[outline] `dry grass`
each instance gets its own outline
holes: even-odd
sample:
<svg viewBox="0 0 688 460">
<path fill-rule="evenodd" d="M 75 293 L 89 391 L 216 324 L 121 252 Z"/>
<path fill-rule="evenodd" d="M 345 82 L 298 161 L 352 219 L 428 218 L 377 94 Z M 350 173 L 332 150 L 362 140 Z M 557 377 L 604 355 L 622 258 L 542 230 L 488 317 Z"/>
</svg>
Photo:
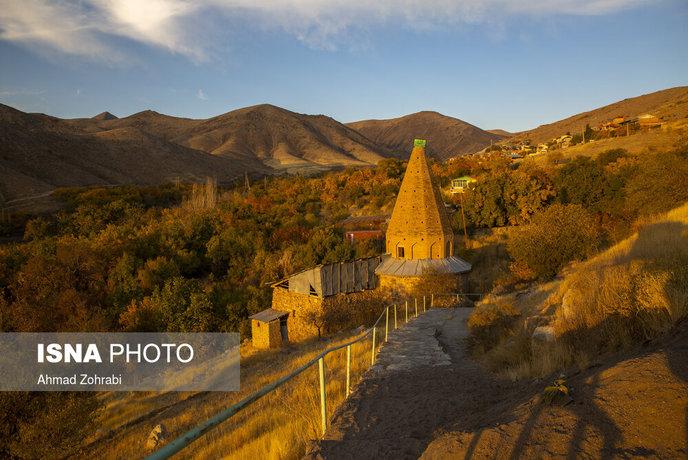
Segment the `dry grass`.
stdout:
<svg viewBox="0 0 688 460">
<path fill-rule="evenodd" d="M 636 234 L 579 266 L 564 281 L 557 294 L 562 306 L 556 310 L 553 324 L 558 336 L 582 330 L 598 329 L 607 347 L 627 345 L 637 341 L 651 338 L 671 327 L 673 323 L 688 313 L 688 205 L 684 205 L 661 218 L 645 222 Z"/>
<path fill-rule="evenodd" d="M 139 458 L 143 456 L 146 438 L 155 425 L 163 423 L 170 432 L 170 440 L 180 435 L 229 406 L 303 365 L 325 349 L 347 342 L 356 337 L 353 332 L 339 334 L 326 341 L 313 341 L 282 350 L 257 352 L 249 346 L 242 346 L 242 389 L 235 393 L 106 393 L 101 395 L 106 405 L 96 422 L 99 429 L 97 437 L 88 441 L 98 441 L 84 453 L 90 458 Z M 299 458 L 304 455 L 308 442 L 321 436 L 318 378 L 318 368 L 316 364 L 280 388 L 259 400 L 193 443 L 179 454 L 177 458 L 242 458 L 281 459 Z M 346 348 L 328 355 L 325 360 L 327 377 L 328 415 L 330 419 L 335 410 L 345 399 L 345 370 Z M 369 337 L 352 346 L 352 385 L 356 384 L 370 364 L 371 341 Z"/>
<path fill-rule="evenodd" d="M 664 215 L 643 221 L 634 235 L 602 253 L 567 269 L 562 279 L 538 286 L 526 293 L 487 297 L 476 309 L 472 318 L 472 330 L 478 355 L 491 369 L 511 378 L 540 377 L 574 366 L 585 369 L 599 354 L 635 345 L 665 333 L 680 319 L 688 315 L 688 203 Z M 532 332 L 536 326 L 551 325 L 556 338 L 553 342 L 532 340 Z M 485 334 L 486 328 L 496 333 Z"/>
<path fill-rule="evenodd" d="M 217 181 L 209 176 L 203 184 L 193 183 L 190 196 L 185 199 L 181 207 L 196 211 L 201 211 L 215 208 L 218 202 L 218 192 Z"/>
</svg>

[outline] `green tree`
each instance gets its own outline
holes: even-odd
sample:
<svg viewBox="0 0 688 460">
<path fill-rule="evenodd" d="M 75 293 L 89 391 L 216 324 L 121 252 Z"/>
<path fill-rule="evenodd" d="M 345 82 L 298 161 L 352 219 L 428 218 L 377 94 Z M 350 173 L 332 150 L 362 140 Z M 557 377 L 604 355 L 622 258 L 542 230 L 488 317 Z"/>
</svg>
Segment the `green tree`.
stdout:
<svg viewBox="0 0 688 460">
<path fill-rule="evenodd" d="M 555 204 L 533 217 L 531 224 L 521 227 L 511 235 L 507 247 L 510 255 L 515 262 L 526 266 L 537 276 L 543 278 L 550 278 L 554 276 L 568 263 L 574 260 L 579 260 L 589 256 L 597 249 L 599 234 L 596 223 L 587 211 L 581 205 L 567 205 Z"/>
<path fill-rule="evenodd" d="M 555 180 L 559 201 L 564 204 L 579 204 L 590 210 L 596 211 L 601 210 L 602 200 L 605 194 L 605 189 L 607 185 L 604 170 L 600 164 L 587 157 L 578 157 L 561 168 Z"/>
</svg>

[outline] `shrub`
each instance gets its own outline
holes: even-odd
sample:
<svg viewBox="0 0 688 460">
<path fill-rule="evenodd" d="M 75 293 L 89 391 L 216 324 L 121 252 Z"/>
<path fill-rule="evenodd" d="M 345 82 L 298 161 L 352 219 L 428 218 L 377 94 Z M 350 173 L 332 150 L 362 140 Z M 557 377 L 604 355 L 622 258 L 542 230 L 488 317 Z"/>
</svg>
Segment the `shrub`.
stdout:
<svg viewBox="0 0 688 460">
<path fill-rule="evenodd" d="M 565 205 L 555 204 L 535 216 L 530 224 L 515 231 L 508 242 L 507 247 L 510 255 L 519 266 L 526 266 L 531 269 L 536 276 L 543 278 L 551 278 L 570 261 L 582 259 L 592 254 L 597 247 L 598 232 L 595 221 L 581 205 Z"/>
<path fill-rule="evenodd" d="M 475 345 L 485 348 L 489 348 L 495 345 L 501 337 L 508 335 L 515 322 L 520 316 L 520 312 L 509 303 L 497 302 L 499 303 L 482 303 L 477 305 L 469 317 L 468 322 L 468 327 Z"/>
</svg>

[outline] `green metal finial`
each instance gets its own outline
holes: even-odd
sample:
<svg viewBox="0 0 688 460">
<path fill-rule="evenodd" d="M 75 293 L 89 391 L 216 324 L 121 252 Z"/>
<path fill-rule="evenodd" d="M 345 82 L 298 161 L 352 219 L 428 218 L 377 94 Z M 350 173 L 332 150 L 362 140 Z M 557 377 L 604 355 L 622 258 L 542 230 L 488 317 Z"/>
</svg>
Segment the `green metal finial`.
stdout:
<svg viewBox="0 0 688 460">
<path fill-rule="evenodd" d="M 427 141 L 422 139 L 414 139 L 414 147 L 425 147 Z"/>
</svg>

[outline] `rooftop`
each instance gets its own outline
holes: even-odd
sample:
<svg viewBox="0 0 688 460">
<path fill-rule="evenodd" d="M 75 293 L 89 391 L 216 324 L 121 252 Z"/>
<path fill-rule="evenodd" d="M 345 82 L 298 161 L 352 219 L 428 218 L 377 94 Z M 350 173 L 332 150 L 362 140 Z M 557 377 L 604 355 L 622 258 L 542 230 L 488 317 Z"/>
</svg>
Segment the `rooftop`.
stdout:
<svg viewBox="0 0 688 460">
<path fill-rule="evenodd" d="M 280 311 L 270 308 L 266 309 L 249 317 L 250 319 L 254 319 L 258 321 L 265 322 L 270 322 L 278 319 L 289 314 L 289 313 L 284 311 Z"/>
<path fill-rule="evenodd" d="M 472 268 L 472 265 L 460 258 L 453 256 L 445 258 L 427 259 L 399 259 L 388 256 L 383 256 L 383 262 L 376 268 L 375 273 L 378 275 L 391 275 L 403 277 L 419 276 L 433 274 L 457 274 L 469 272 Z"/>
</svg>

